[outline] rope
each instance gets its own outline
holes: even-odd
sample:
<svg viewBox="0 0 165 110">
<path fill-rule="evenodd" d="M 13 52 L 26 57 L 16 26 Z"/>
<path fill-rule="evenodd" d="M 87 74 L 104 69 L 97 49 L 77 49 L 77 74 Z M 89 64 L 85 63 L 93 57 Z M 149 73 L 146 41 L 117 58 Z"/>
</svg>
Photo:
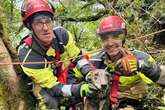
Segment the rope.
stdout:
<svg viewBox="0 0 165 110">
<path fill-rule="evenodd" d="M 18 65 L 31 64 L 57 64 L 68 61 L 78 58 L 83 57 L 83 55 L 79 55 L 79 56 L 74 57 L 64 60 L 58 61 L 54 61 L 40 62 L 8 62 L 10 63 L 6 62 L 0 62 L 0 65 Z M 104 49 L 99 49 L 92 51 L 84 53 L 87 54 L 91 54 L 96 53 L 103 50 Z"/>
<path fill-rule="evenodd" d="M 84 55 L 78 55 L 80 56 L 73 57 L 65 60 L 57 61 L 58 62 L 54 61 L 40 62 L 23 62 L 25 63 L 19 62 L 10 62 L 12 63 L 5 62 L 7 63 L 3 62 L 0 62 L 0 65 L 17 65 L 32 64 L 58 64 L 62 62 L 70 61 L 70 60 L 82 57 Z M 139 39 L 146 38 L 146 37 L 154 35 L 165 31 L 165 29 L 163 29 L 152 33 L 141 36 L 134 39 L 131 39 L 131 41 L 133 41 Z M 98 52 L 104 49 L 99 49 L 97 50 L 91 51 L 86 53 L 86 54 L 90 54 Z"/>
<path fill-rule="evenodd" d="M 131 41 L 135 41 L 134 40 L 146 38 L 146 37 L 154 35 L 165 31 L 165 29 L 163 29 L 152 33 L 141 36 L 138 37 L 134 39 L 131 39 Z"/>
</svg>

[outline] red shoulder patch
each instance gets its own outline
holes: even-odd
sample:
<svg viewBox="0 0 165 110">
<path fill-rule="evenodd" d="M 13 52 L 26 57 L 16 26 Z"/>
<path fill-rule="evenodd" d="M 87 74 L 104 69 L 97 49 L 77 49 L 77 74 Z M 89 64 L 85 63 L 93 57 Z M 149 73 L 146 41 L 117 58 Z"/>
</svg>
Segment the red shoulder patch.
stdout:
<svg viewBox="0 0 165 110">
<path fill-rule="evenodd" d="M 25 43 L 30 46 L 32 45 L 32 37 L 28 36 L 30 37 L 28 37 L 25 39 L 24 40 Z"/>
</svg>

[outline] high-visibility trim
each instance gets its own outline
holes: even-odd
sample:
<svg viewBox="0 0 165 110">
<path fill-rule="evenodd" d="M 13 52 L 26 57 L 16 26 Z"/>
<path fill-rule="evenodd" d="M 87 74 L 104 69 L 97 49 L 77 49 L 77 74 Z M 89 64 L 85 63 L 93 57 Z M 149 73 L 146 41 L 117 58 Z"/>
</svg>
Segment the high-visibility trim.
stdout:
<svg viewBox="0 0 165 110">
<path fill-rule="evenodd" d="M 50 64 L 47 68 L 41 69 L 33 69 L 22 66 L 22 68 L 26 75 L 27 74 L 32 80 L 33 78 L 33 80 L 37 85 L 38 83 L 41 87 L 50 88 L 51 88 L 56 85 L 60 83 L 57 81 L 57 77 L 55 77 L 52 70 Z"/>
<path fill-rule="evenodd" d="M 80 69 L 85 65 L 89 64 L 88 60 L 86 59 L 82 59 L 78 61 L 76 67 Z"/>
<path fill-rule="evenodd" d="M 63 96 L 64 96 L 68 97 L 72 95 L 71 90 L 71 86 L 73 85 L 64 85 L 62 88 Z"/>
<path fill-rule="evenodd" d="M 79 79 L 83 79 L 84 77 L 81 73 L 79 69 L 75 67 L 76 68 L 73 68 L 74 73 L 75 72 L 74 76 Z"/>
<path fill-rule="evenodd" d="M 75 42 L 72 35 L 69 31 L 67 31 L 69 36 L 69 39 L 67 44 L 65 44 L 67 45 L 63 47 L 66 49 L 66 54 L 70 57 L 76 56 L 80 53 L 80 49 L 75 45 Z"/>
<path fill-rule="evenodd" d="M 32 50 L 31 48 L 27 53 L 22 63 L 24 63 L 28 57 L 30 53 Z M 23 65 L 24 64 L 20 65 L 23 66 Z"/>
</svg>

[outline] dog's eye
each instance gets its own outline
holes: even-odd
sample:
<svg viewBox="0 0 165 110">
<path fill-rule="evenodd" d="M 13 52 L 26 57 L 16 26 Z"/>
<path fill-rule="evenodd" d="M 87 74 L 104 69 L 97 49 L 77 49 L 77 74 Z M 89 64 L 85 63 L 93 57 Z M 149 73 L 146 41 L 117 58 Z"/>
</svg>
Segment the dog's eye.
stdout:
<svg viewBox="0 0 165 110">
<path fill-rule="evenodd" d="M 94 80 L 97 80 L 99 78 L 96 76 L 95 75 Z"/>
</svg>

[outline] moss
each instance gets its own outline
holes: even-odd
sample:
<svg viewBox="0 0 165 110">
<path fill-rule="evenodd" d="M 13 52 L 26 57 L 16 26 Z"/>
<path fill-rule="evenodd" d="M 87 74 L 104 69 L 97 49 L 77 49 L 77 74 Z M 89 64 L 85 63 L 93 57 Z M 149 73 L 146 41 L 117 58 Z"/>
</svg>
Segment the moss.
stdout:
<svg viewBox="0 0 165 110">
<path fill-rule="evenodd" d="M 1 81 L 0 83 L 0 110 L 9 110 L 7 101 L 8 97 L 6 95 L 4 85 Z"/>
</svg>

